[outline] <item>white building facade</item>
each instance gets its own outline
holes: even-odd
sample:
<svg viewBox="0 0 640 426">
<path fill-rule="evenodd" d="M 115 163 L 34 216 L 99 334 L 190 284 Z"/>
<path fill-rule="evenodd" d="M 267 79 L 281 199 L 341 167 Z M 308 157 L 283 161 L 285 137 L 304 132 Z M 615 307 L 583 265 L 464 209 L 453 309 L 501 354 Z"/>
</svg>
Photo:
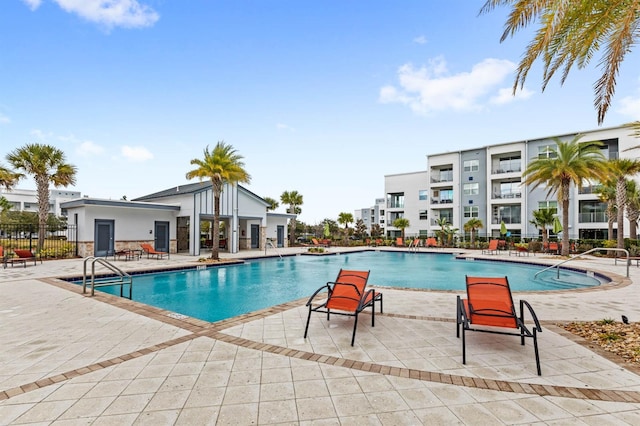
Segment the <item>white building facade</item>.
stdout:
<svg viewBox="0 0 640 426">
<path fill-rule="evenodd" d="M 578 134 L 574 133 L 529 140 L 487 146 L 480 148 L 427 156 L 427 179 L 421 180 L 420 174 L 414 174 L 415 182 L 405 182 L 396 178 L 394 191 L 387 190 L 387 196 L 424 187 L 428 188 L 428 230 L 429 236 L 441 228 L 438 219 L 446 218 L 453 228 L 463 229 L 464 224 L 471 218 L 479 218 L 485 226 L 479 233 L 495 237 L 500 235 L 501 223 L 505 224 L 510 235 L 514 237 L 535 237 L 539 232 L 530 222 L 534 210 L 545 208 L 555 209 L 560 214 L 556 194 L 549 195 L 546 187 L 531 188 L 524 184 L 523 172 L 531 160 L 552 154 L 556 145 L 555 138 L 564 141 L 573 140 Z M 607 235 L 607 218 L 605 214 L 605 205 L 595 192 L 598 182 L 585 182 L 582 188 L 571 187 L 571 197 L 568 234 L 570 238 L 614 238 Z M 623 158 L 638 159 L 640 141 L 632 136 L 632 130 L 624 126 L 583 132 L 578 142 L 599 141 L 603 143 L 602 152 L 606 159 Z M 406 204 L 403 215 L 419 215 L 422 208 Z M 391 210 L 387 214 L 387 220 L 392 222 Z M 400 187 L 406 183 L 406 190 Z"/>
<path fill-rule="evenodd" d="M 429 176 L 427 170 L 408 173 L 389 175 L 385 175 L 385 200 L 386 204 L 383 215 L 385 233 L 388 238 L 394 238 L 402 236 L 402 230 L 393 226 L 394 221 L 399 218 L 406 218 L 409 222 L 409 227 L 404 229 L 404 236 L 416 236 L 421 235 L 426 236 L 429 231 L 429 219 L 428 214 L 429 202 L 428 198 L 429 190 L 428 180 Z"/>
</svg>

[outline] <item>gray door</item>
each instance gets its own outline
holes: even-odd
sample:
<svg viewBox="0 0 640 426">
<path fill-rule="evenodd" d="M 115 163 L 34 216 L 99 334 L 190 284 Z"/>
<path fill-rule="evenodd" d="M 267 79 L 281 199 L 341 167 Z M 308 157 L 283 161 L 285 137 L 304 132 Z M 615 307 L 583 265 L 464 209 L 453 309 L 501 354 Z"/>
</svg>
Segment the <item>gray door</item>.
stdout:
<svg viewBox="0 0 640 426">
<path fill-rule="evenodd" d="M 282 225 L 278 225 L 277 228 L 277 247 L 284 247 L 284 226 Z"/>
<path fill-rule="evenodd" d="M 259 225 L 253 225 L 252 223 L 251 228 L 251 249 L 255 249 L 259 248 Z"/>
<path fill-rule="evenodd" d="M 155 250 L 169 253 L 169 222 L 165 222 L 155 221 L 155 229 L 154 246 Z"/>
<path fill-rule="evenodd" d="M 114 252 L 114 220 L 105 220 L 95 219 L 94 238 L 94 256 L 99 257 L 104 257 Z"/>
</svg>

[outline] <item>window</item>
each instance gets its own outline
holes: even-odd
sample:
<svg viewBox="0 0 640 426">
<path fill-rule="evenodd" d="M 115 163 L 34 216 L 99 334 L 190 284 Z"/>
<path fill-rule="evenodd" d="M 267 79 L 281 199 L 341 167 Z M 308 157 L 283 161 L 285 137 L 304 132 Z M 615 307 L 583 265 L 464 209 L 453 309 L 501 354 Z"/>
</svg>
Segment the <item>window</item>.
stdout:
<svg viewBox="0 0 640 426">
<path fill-rule="evenodd" d="M 500 194 L 501 198 L 519 198 L 521 195 L 520 186 L 520 182 L 502 182 L 500 185 Z"/>
<path fill-rule="evenodd" d="M 517 224 L 521 223 L 521 206 L 517 205 L 511 206 L 500 206 L 498 209 L 499 218 L 498 216 L 499 222 L 503 221 L 507 224 Z"/>
<path fill-rule="evenodd" d="M 464 217 L 467 218 L 475 218 L 479 217 L 479 207 L 475 206 L 465 206 L 464 209 Z"/>
<path fill-rule="evenodd" d="M 501 158 L 499 162 L 499 172 L 503 173 L 516 172 L 522 171 L 520 166 L 521 160 L 520 156 L 515 156 L 513 157 L 509 157 Z"/>
<path fill-rule="evenodd" d="M 388 194 L 387 207 L 390 208 L 403 208 L 404 206 L 404 193 L 394 193 L 392 194 Z"/>
<path fill-rule="evenodd" d="M 451 189 L 447 190 L 441 190 L 440 193 L 440 203 L 452 203 L 453 201 L 453 191 L 454 190 Z"/>
<path fill-rule="evenodd" d="M 556 150 L 556 146 L 555 144 L 553 145 L 547 145 L 538 147 L 538 158 L 556 158 L 557 156 Z"/>
<path fill-rule="evenodd" d="M 466 195 L 475 195 L 479 194 L 479 183 L 469 183 L 463 185 L 463 194 Z"/>
<path fill-rule="evenodd" d="M 552 211 L 555 215 L 558 211 L 557 205 L 557 201 L 541 201 L 539 202 L 538 203 L 538 210 L 544 210 L 542 209 L 552 210 Z"/>
<path fill-rule="evenodd" d="M 428 215 L 427 210 L 420 210 L 419 213 L 419 220 L 426 220 L 428 219 Z"/>
<path fill-rule="evenodd" d="M 428 198 L 428 191 L 426 190 L 419 190 L 419 200 L 427 200 Z"/>
<path fill-rule="evenodd" d="M 607 222 L 608 220 L 606 212 L 607 204 L 601 201 L 580 201 L 579 206 L 579 222 L 582 223 Z"/>
<path fill-rule="evenodd" d="M 426 230 L 419 230 L 419 236 L 422 237 L 426 237 L 428 236 L 428 232 L 430 231 Z"/>
<path fill-rule="evenodd" d="M 464 172 L 475 172 L 479 170 L 479 160 L 467 160 L 463 162 Z"/>
</svg>

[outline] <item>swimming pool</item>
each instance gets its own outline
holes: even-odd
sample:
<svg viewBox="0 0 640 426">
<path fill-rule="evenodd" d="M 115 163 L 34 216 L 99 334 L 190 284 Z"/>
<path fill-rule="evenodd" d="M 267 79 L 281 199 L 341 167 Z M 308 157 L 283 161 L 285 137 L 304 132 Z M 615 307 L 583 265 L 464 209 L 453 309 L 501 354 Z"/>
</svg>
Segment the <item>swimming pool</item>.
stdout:
<svg viewBox="0 0 640 426">
<path fill-rule="evenodd" d="M 376 252 L 363 252 L 326 256 L 296 256 L 251 260 L 243 264 L 137 275 L 134 276 L 133 300 L 192 317 L 213 322 L 309 296 L 324 283 L 335 279 L 340 268 L 371 271 L 369 282 L 371 286 L 404 287 L 439 290 L 465 290 L 465 275 L 496 276 L 508 276 L 513 291 L 552 290 L 597 286 L 603 282 L 592 274 L 561 269 L 560 279 L 556 278 L 556 270 L 541 273 L 534 281 L 534 275 L 543 268 L 520 263 L 458 259 L 450 254 L 391 252 Z M 119 295 L 119 287 L 102 287 L 101 291 Z"/>
</svg>

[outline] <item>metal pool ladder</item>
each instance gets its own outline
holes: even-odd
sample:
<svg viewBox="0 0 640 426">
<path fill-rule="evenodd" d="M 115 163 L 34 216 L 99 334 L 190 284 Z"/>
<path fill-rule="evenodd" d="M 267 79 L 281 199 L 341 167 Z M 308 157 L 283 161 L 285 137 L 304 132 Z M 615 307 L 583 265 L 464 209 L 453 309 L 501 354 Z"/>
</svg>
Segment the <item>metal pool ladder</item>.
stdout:
<svg viewBox="0 0 640 426">
<path fill-rule="evenodd" d="M 543 269 L 539 271 L 534 275 L 534 280 L 541 273 L 553 268 L 557 268 L 557 278 L 559 278 L 560 272 L 559 267 L 563 264 L 587 254 L 598 251 L 613 251 L 617 252 L 620 251 L 626 253 L 626 277 L 629 278 L 629 265 L 630 267 L 629 253 L 626 249 L 614 248 L 593 248 L 585 252 L 564 260 L 556 264 Z M 617 256 L 616 258 L 616 264 L 617 262 Z"/>
<path fill-rule="evenodd" d="M 85 258 L 83 264 L 83 294 L 86 294 L 87 282 L 87 262 L 91 259 L 91 273 L 89 283 L 91 290 L 91 296 L 94 296 L 94 291 L 96 287 L 113 286 L 120 285 L 120 296 L 124 298 L 124 288 L 127 284 L 129 287 L 129 294 L 128 299 L 132 299 L 132 276 L 122 270 L 105 259 L 98 257 L 90 256 Z M 96 262 L 104 266 L 115 274 L 115 276 L 107 277 L 96 281 L 95 270 L 95 266 Z"/>
</svg>

